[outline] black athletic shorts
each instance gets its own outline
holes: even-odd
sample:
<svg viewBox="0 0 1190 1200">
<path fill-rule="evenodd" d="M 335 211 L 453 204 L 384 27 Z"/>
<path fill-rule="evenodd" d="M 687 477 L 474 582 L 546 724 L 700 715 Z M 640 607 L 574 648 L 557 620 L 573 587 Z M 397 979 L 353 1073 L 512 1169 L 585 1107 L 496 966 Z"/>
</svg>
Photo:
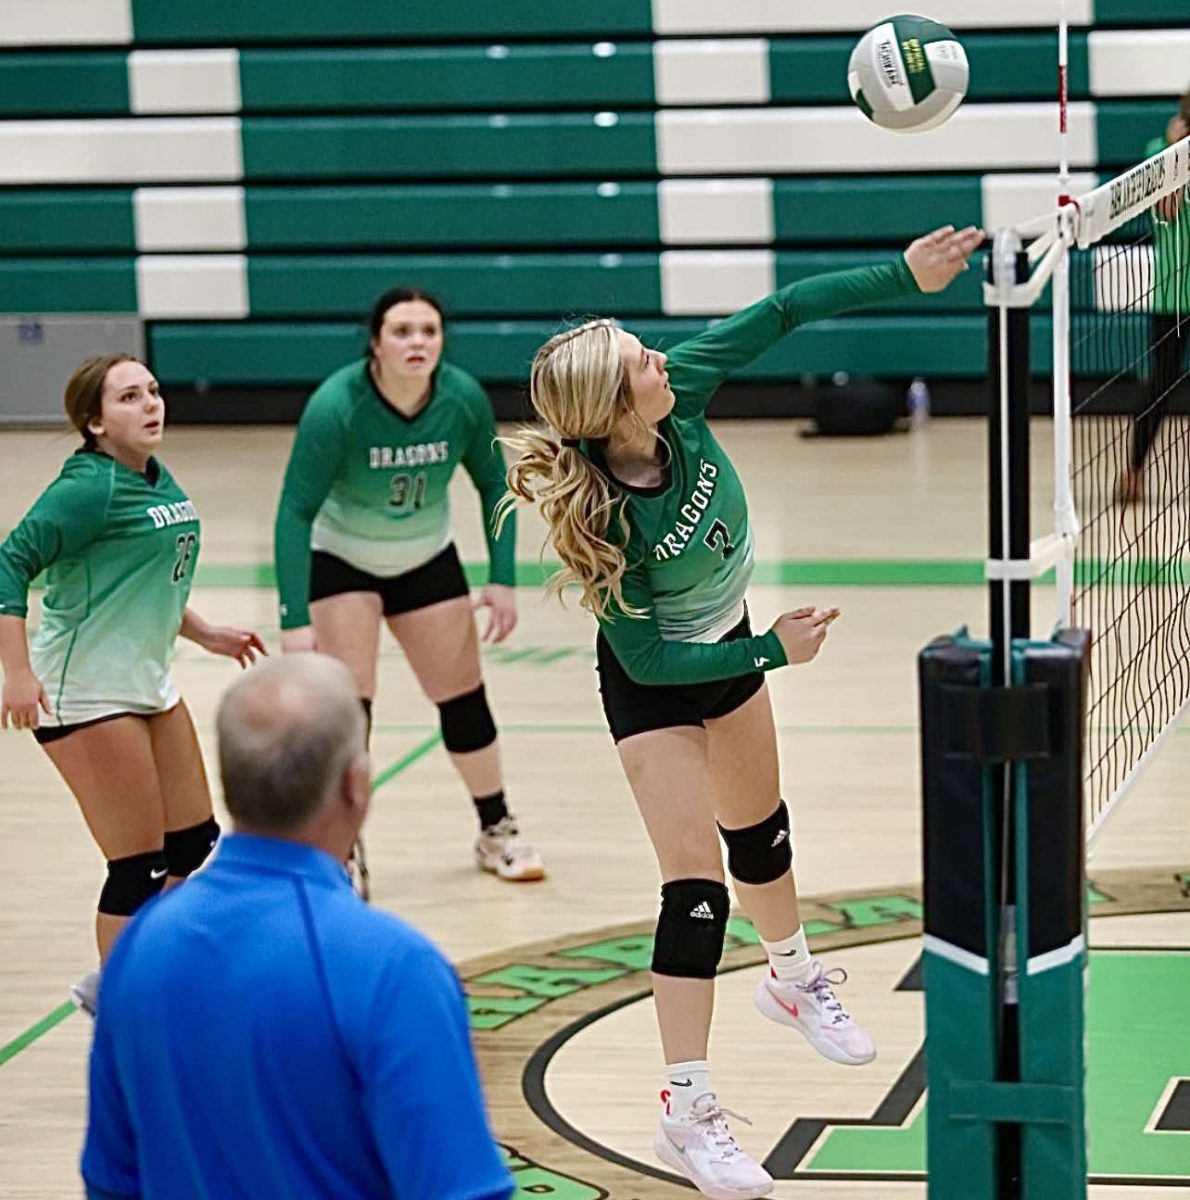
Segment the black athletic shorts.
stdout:
<svg viewBox="0 0 1190 1200">
<path fill-rule="evenodd" d="M 58 741 L 76 731 L 114 720 L 129 716 L 134 716 L 146 719 L 160 714 L 150 713 L 117 712 L 82 722 L 53 726 L 44 724 L 32 731 L 36 741 L 42 745 Z M 173 711 L 170 709 L 161 711 Z"/>
<path fill-rule="evenodd" d="M 645 731 L 682 726 L 703 726 L 706 720 L 725 716 L 737 709 L 759 691 L 764 682 L 763 672 L 753 672 L 727 680 L 688 685 L 647 685 L 634 682 L 623 669 L 601 630 L 596 641 L 597 670 L 604 713 L 615 742 Z M 746 612 L 740 623 L 719 640 L 727 641 L 752 636 L 749 619 Z"/>
<path fill-rule="evenodd" d="M 324 551 L 314 550 L 311 557 L 310 602 L 349 592 L 373 592 L 381 597 L 384 616 L 392 616 L 431 606 L 440 602 L 468 595 L 469 589 L 453 542 L 428 562 L 405 573 L 389 577 L 379 577 L 363 571 Z"/>
</svg>

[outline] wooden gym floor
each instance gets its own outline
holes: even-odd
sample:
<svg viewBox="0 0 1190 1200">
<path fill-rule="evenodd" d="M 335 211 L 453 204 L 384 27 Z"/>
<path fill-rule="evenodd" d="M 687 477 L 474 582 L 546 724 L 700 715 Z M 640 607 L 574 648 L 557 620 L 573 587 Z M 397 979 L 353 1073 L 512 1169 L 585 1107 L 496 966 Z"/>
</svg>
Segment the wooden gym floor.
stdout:
<svg viewBox="0 0 1190 1200">
<path fill-rule="evenodd" d="M 780 730 L 784 791 L 794 813 L 797 872 L 832 962 L 851 972 L 843 997 L 876 1035 L 882 1054 L 873 1067 L 853 1072 L 821 1061 L 750 1011 L 750 971 L 724 974 L 712 1053 L 723 1102 L 754 1118 L 736 1134 L 755 1154 L 767 1153 L 799 1119 L 868 1120 L 901 1085 L 922 1033 L 920 996 L 901 986 L 916 957 L 915 888 L 921 876 L 914 655 L 931 637 L 963 625 L 985 629 L 985 446 L 982 422 L 952 419 L 912 435 L 853 441 L 803 441 L 794 422 L 723 423 L 717 429 L 749 488 L 759 563 L 750 599 L 754 626 L 764 629 L 779 611 L 807 602 L 838 603 L 844 610 L 818 663 L 769 675 Z M 633 1165 L 647 1166 L 661 1059 L 647 1003 L 637 1001 L 645 974 L 622 957 L 631 937 L 646 933 L 655 915 L 658 879 L 647 842 L 601 717 L 594 680 L 591 621 L 523 587 L 514 639 L 487 655 L 487 684 L 502 735 L 510 802 L 550 868 L 543 884 L 507 885 L 474 871 L 469 857 L 475 819 L 436 739 L 435 717 L 393 645 L 385 645 L 372 753 L 378 785 L 367 837 L 375 900 L 432 934 L 491 1008 L 477 1004 L 477 1039 L 497 1135 L 510 1147 L 525 1196 L 662 1198 L 690 1193 Z M 91 917 L 103 866 L 64 787 L 30 737 L 8 732 L 0 744 L 0 1198 L 27 1200 L 76 1195 L 89 1021 L 75 1013 L 23 1038 L 62 1004 L 66 984 L 92 967 Z M 257 570 L 270 563 L 272 515 L 292 431 L 274 428 L 169 431 L 162 455 L 203 516 L 203 551 L 192 606 L 209 618 L 252 625 L 276 648 L 275 596 Z M 1190 911 L 1168 881 L 1190 868 L 1190 820 L 1186 820 L 1190 735 L 1179 731 L 1097 845 L 1090 873 L 1119 887 L 1116 909 L 1148 905 L 1176 915 L 1097 918 L 1096 945 L 1190 947 Z M 0 433 L 0 531 L 12 527 L 75 444 L 60 432 Z M 813 1173 L 809 1154 L 776 1187 L 781 1198 L 844 1200 L 921 1197 L 925 1188 L 912 1169 L 848 1181 L 849 1165 Z M 214 704 L 236 668 L 182 642 L 175 671 L 210 757 Z M 455 521 L 463 560 L 480 562 L 483 544 L 475 495 L 461 475 L 455 490 Z M 1048 522 L 1048 427 L 1035 428 L 1035 533 Z M 1138 1182 L 1095 1186 L 1094 1200 L 1156 1200 L 1178 1192 Z M 535 517 L 522 517 L 518 561 L 535 564 L 542 533 Z M 619 960 L 563 953 L 621 936 Z M 1038 588 L 1035 630 L 1050 628 L 1053 592 Z M 728 967 L 758 961 L 744 934 L 729 952 Z M 553 974 L 516 966 L 544 958 Z M 1190 1055 L 1172 1073 L 1190 1077 Z"/>
</svg>

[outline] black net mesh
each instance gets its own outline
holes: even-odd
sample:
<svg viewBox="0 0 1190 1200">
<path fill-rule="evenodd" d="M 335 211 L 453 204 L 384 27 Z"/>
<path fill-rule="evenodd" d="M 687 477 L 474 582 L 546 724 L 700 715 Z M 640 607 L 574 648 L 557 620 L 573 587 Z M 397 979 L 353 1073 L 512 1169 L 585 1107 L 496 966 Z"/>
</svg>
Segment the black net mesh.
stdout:
<svg viewBox="0 0 1190 1200">
<path fill-rule="evenodd" d="M 1073 604 L 1073 623 L 1093 631 L 1093 649 L 1088 738 L 1087 827 L 1094 833 L 1115 801 L 1127 790 L 1142 759 L 1190 699 L 1190 377 L 1190 201 L 1179 191 L 1119 229 L 1102 244 L 1072 254 L 1071 366 L 1074 378 L 1072 467 L 1074 496 L 1082 527 L 1076 553 Z"/>
</svg>

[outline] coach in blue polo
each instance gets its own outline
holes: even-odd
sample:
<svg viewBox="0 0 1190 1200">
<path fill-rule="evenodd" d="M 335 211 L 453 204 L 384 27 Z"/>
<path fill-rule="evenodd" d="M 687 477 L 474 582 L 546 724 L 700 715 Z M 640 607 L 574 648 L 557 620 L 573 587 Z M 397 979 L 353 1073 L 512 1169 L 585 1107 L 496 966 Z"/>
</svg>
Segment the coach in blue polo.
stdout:
<svg viewBox="0 0 1190 1200">
<path fill-rule="evenodd" d="M 356 897 L 342 865 L 368 812 L 369 776 L 363 717 L 348 670 L 327 656 L 302 654 L 269 661 L 239 679 L 223 699 L 218 716 L 219 757 L 226 804 L 235 824 L 208 868 L 142 911 L 120 938 L 105 971 L 91 1058 L 89 1124 L 81 1167 L 89 1200 L 496 1200 L 510 1196 L 513 1185 L 486 1122 L 460 985 L 450 965 L 427 939 L 393 916 L 368 907 Z"/>
</svg>

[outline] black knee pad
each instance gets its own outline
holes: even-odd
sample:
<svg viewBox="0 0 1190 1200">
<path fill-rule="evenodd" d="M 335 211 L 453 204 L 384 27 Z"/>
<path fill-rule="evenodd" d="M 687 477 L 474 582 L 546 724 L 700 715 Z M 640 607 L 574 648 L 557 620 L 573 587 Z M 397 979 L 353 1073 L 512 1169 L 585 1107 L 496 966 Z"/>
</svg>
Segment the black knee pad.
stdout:
<svg viewBox="0 0 1190 1200">
<path fill-rule="evenodd" d="M 168 872 L 164 851 L 159 850 L 109 861 L 107 877 L 99 898 L 98 911 L 103 914 L 124 917 L 133 915 L 141 906 L 160 892 L 165 883 Z"/>
<path fill-rule="evenodd" d="M 729 907 L 729 895 L 725 885 L 716 881 L 695 878 L 671 881 L 661 886 L 662 904 L 654 942 L 652 970 L 660 975 L 709 979 L 714 977 L 722 954 Z"/>
<path fill-rule="evenodd" d="M 776 810 L 767 818 L 754 826 L 730 831 L 720 826 L 720 832 L 728 848 L 728 863 L 730 874 L 738 881 L 749 884 L 765 884 L 780 878 L 792 865 L 791 833 L 788 809 L 784 801 L 780 801 Z"/>
<path fill-rule="evenodd" d="M 164 837 L 164 853 L 169 875 L 184 878 L 199 868 L 213 850 L 220 833 L 220 828 L 213 816 L 200 824 L 184 829 L 166 833 Z"/>
<path fill-rule="evenodd" d="M 448 751 L 456 753 L 467 753 L 486 748 L 496 740 L 497 732 L 487 700 L 484 686 L 480 685 L 476 690 L 438 705 L 443 742 Z"/>
</svg>

